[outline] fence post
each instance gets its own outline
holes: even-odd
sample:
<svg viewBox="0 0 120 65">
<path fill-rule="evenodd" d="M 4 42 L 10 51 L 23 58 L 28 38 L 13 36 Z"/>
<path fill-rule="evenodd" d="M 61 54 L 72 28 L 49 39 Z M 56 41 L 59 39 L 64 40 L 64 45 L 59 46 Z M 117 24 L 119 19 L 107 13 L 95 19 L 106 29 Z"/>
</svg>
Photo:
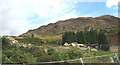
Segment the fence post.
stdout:
<svg viewBox="0 0 120 65">
<path fill-rule="evenodd" d="M 114 63 L 114 61 L 112 57 L 110 57 L 112 63 Z"/>
<path fill-rule="evenodd" d="M 80 60 L 82 64 L 83 65 L 84 65 L 82 58 L 80 58 Z"/>
<path fill-rule="evenodd" d="M 116 56 L 119 63 L 119 65 L 120 65 L 120 61 L 118 56 L 116 52 L 115 55 Z"/>
<path fill-rule="evenodd" d="M 24 62 L 23 65 L 26 65 Z"/>
</svg>

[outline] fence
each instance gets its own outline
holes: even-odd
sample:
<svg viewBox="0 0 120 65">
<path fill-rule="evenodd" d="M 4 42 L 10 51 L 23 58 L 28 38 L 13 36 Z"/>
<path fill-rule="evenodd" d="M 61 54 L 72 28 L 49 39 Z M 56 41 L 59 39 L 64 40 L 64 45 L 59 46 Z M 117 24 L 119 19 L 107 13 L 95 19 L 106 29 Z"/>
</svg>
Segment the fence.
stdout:
<svg viewBox="0 0 120 65">
<path fill-rule="evenodd" d="M 115 54 L 106 55 L 93 57 L 89 57 L 76 59 L 70 60 L 59 61 L 47 62 L 31 63 L 23 63 L 23 65 L 39 65 L 37 64 L 42 65 L 51 65 L 49 64 L 54 65 L 66 65 L 63 63 L 69 63 L 69 65 L 72 64 L 70 65 L 74 65 L 71 63 L 78 63 L 82 65 L 86 64 L 87 63 L 116 63 L 120 65 L 120 53 L 113 53 Z"/>
<path fill-rule="evenodd" d="M 23 64 L 2 64 L 2 65 L 96 65 L 96 64 L 99 65 L 99 64 L 101 65 L 102 64 L 102 65 L 111 65 L 110 63 L 112 63 L 112 65 L 120 65 L 120 53 L 109 54 L 109 55 L 96 56 L 96 57 L 86 57 L 86 58 L 73 59 L 73 60 L 64 60 L 64 61 L 53 61 L 53 62 L 39 62 L 39 63 L 23 63 Z M 100 63 L 98 64 L 98 63 Z M 103 64 L 103 63 L 105 63 Z"/>
</svg>

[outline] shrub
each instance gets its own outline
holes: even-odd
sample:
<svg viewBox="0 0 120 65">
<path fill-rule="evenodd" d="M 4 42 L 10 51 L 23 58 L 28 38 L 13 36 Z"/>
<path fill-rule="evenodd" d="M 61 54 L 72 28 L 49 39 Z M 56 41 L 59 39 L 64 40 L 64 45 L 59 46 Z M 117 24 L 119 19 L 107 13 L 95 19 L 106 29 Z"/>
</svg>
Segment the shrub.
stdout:
<svg viewBox="0 0 120 65">
<path fill-rule="evenodd" d="M 7 64 L 10 63 L 15 63 L 10 59 L 6 56 L 7 55 L 2 54 L 2 59 L 3 57 L 2 62 L 3 63 Z"/>
<path fill-rule="evenodd" d="M 67 53 L 70 59 L 74 59 L 79 58 L 83 56 L 80 50 L 81 49 L 75 48 L 68 50 Z"/>
<path fill-rule="evenodd" d="M 46 53 L 40 57 L 37 58 L 37 62 L 42 62 L 45 61 L 43 62 L 52 61 L 58 61 L 62 60 L 61 54 L 54 48 L 47 46 L 49 47 L 45 47 L 48 49 Z"/>
<path fill-rule="evenodd" d="M 19 41 L 17 42 L 23 43 L 27 43 L 31 44 L 40 45 L 42 44 L 42 39 L 31 37 L 29 38 L 17 39 L 15 39 Z"/>
<path fill-rule="evenodd" d="M 3 49 L 10 46 L 11 42 L 8 38 L 2 37 L 2 43 Z"/>
<path fill-rule="evenodd" d="M 62 51 L 60 52 L 62 60 L 69 60 L 69 56 L 67 52 L 66 51 Z"/>
<path fill-rule="evenodd" d="M 109 45 L 107 44 L 102 44 L 101 49 L 104 51 L 108 51 L 109 49 Z"/>
<path fill-rule="evenodd" d="M 3 58 L 3 62 L 6 63 L 32 63 L 36 62 L 36 58 L 34 57 L 33 56 L 33 55 L 29 53 L 25 53 L 20 49 L 16 48 L 18 49 L 15 49 L 3 50 L 3 56 L 4 54 Z M 16 52 L 16 50 L 17 50 L 17 51 Z"/>
</svg>

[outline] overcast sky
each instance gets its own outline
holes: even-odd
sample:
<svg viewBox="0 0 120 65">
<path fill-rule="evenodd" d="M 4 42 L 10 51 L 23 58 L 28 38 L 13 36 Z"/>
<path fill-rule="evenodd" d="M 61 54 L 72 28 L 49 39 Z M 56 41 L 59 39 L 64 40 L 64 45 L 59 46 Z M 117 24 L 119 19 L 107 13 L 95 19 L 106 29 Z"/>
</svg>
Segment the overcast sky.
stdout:
<svg viewBox="0 0 120 65">
<path fill-rule="evenodd" d="M 0 35 L 19 35 L 28 31 L 28 30 L 37 28 L 43 25 L 45 25 L 49 23 L 53 23 L 59 20 L 63 20 L 71 18 L 82 17 L 93 17 L 105 15 L 109 15 L 118 16 L 118 1 L 120 1 L 120 0 L 88 0 L 0 0 L 0 31 Z"/>
</svg>

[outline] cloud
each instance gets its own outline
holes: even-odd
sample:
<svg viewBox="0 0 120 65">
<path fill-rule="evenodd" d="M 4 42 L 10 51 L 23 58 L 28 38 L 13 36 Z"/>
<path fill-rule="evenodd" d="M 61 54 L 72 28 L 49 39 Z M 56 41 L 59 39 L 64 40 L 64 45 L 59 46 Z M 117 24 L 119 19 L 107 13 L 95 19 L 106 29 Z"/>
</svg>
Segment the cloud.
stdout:
<svg viewBox="0 0 120 65">
<path fill-rule="evenodd" d="M 106 1 L 106 5 L 109 9 L 110 8 L 113 6 L 118 6 L 118 3 L 120 0 L 108 0 Z"/>
<path fill-rule="evenodd" d="M 59 20 L 63 20 L 71 18 L 78 17 L 78 15 L 74 9 L 76 4 L 76 3 L 81 2 L 105 2 L 105 0 L 0 0 L 0 24 L 2 24 L 0 28 L 0 31 L 2 31 L 0 34 L 1 35 L 18 35 L 23 33 L 29 30 L 30 29 L 36 28 L 42 25 L 48 24 L 49 23 L 53 23 Z M 111 7 L 114 5 L 116 5 L 116 0 L 114 4 L 110 4 L 112 0 L 109 1 L 108 0 L 106 6 Z M 86 16 L 92 16 L 90 15 L 83 15 Z M 35 16 L 37 17 L 32 17 Z"/>
<path fill-rule="evenodd" d="M 72 11 L 72 12 L 65 14 L 62 16 L 53 16 L 52 19 L 51 17 L 49 21 L 44 24 L 54 23 L 58 21 L 59 20 L 64 20 L 72 18 L 75 18 L 79 16 L 74 12 L 76 11 Z"/>
<path fill-rule="evenodd" d="M 0 8 L 2 8 L 0 11 L 0 16 L 2 16 L 2 20 L 1 18 L 0 23 L 2 23 L 2 27 L 1 27 L 0 31 L 2 31 L 0 34 L 1 35 L 16 35 L 22 33 L 20 32 L 25 32 L 27 30 L 31 28 L 27 25 L 29 25 L 27 20 L 26 20 L 30 13 L 27 13 L 28 10 L 26 9 L 22 6 L 20 6 L 24 4 L 19 0 L 16 1 L 12 0 L 2 0 L 1 3 L 3 4 L 0 4 L 1 7 Z"/>
<path fill-rule="evenodd" d="M 31 23 L 37 23 L 34 21 L 32 21 L 28 19 L 32 17 L 32 16 L 36 15 L 38 16 L 37 18 L 41 19 L 45 19 L 48 21 L 39 21 L 39 24 L 42 25 L 41 23 L 45 24 L 54 22 L 55 21 L 62 19 L 65 19 L 71 17 L 77 17 L 77 15 L 73 9 L 75 4 L 78 2 L 79 2 L 79 0 L 73 1 L 75 0 L 0 0 L 1 1 L 0 4 L 0 23 L 2 27 L 0 27 L 0 31 L 3 31 L 0 34 L 1 35 L 16 35 L 23 34 L 21 33 L 28 31 L 26 30 L 32 29 L 38 26 L 32 27 L 35 26 Z"/>
</svg>

